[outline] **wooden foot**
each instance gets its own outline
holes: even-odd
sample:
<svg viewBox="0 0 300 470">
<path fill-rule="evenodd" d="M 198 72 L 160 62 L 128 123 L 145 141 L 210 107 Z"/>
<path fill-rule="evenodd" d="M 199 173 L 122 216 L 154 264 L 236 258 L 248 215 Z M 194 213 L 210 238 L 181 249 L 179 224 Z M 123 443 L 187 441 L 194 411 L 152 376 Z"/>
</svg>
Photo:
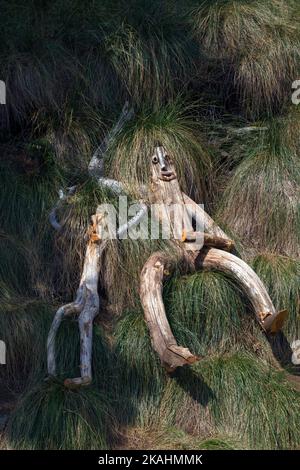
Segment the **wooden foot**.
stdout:
<svg viewBox="0 0 300 470">
<path fill-rule="evenodd" d="M 69 378 L 64 381 L 64 385 L 66 388 L 73 389 L 77 389 L 83 386 L 87 386 L 91 384 L 93 378 L 85 376 L 87 377 L 85 377 Z"/>
<path fill-rule="evenodd" d="M 281 330 L 286 319 L 288 315 L 288 311 L 286 309 L 275 313 L 276 314 L 265 316 L 265 319 L 261 321 L 261 325 L 264 330 L 268 333 L 273 335 L 277 333 Z"/>
<path fill-rule="evenodd" d="M 181 367 L 185 365 L 190 365 L 198 361 L 199 357 L 191 353 L 188 348 L 181 347 L 177 345 L 172 345 L 167 347 L 164 353 L 162 358 L 162 362 L 164 366 L 168 372 L 173 372 L 177 367 Z"/>
</svg>

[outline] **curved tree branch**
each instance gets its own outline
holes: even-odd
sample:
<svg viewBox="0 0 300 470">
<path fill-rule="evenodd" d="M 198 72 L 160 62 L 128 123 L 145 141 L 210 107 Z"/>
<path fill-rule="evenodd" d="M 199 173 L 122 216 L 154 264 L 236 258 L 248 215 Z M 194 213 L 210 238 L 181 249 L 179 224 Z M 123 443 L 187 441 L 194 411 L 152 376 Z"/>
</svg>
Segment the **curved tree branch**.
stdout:
<svg viewBox="0 0 300 470">
<path fill-rule="evenodd" d="M 79 314 L 80 346 L 80 364 L 81 376 L 76 378 L 66 379 L 65 386 L 72 388 L 90 384 L 92 380 L 92 369 L 91 365 L 92 355 L 92 343 L 93 321 L 99 310 L 100 301 L 98 291 L 98 283 L 100 267 L 100 260 L 101 254 L 105 246 L 105 242 L 100 243 L 103 224 L 105 220 L 105 214 L 98 213 L 92 216 L 92 224 L 89 230 L 89 240 L 86 251 L 83 269 L 80 282 L 75 301 L 59 308 L 55 316 L 50 329 L 47 341 L 47 358 L 48 374 L 51 376 L 56 376 L 55 340 L 58 329 L 64 317 L 74 314 Z"/>
<path fill-rule="evenodd" d="M 157 352 L 164 367 L 170 372 L 174 371 L 178 367 L 196 362 L 199 358 L 190 352 L 188 348 L 185 348 L 178 345 L 170 327 L 166 314 L 162 296 L 163 282 L 165 278 L 174 267 L 169 257 L 163 253 L 158 252 L 151 255 L 145 264 L 141 273 L 140 296 L 146 320 L 149 330 L 153 349 Z"/>
<path fill-rule="evenodd" d="M 93 178 L 96 179 L 99 185 L 108 188 L 117 194 L 122 194 L 124 191 L 124 186 L 116 180 L 103 177 L 104 169 L 104 156 L 110 146 L 117 135 L 121 130 L 127 121 L 131 119 L 134 114 L 133 108 L 129 108 L 129 103 L 125 102 L 118 120 L 106 137 L 96 150 L 93 155 L 88 166 L 89 175 Z M 61 188 L 59 192 L 59 199 L 55 207 L 51 211 L 49 215 L 49 222 L 56 231 L 60 231 L 62 227 L 57 217 L 57 212 L 65 200 L 75 192 L 77 186 L 69 187 L 66 195 Z"/>
<path fill-rule="evenodd" d="M 133 116 L 134 112 L 133 108 L 129 108 L 129 104 L 127 100 L 123 107 L 120 115 L 116 123 L 108 134 L 103 141 L 96 150 L 93 155 L 88 166 L 89 173 L 91 177 L 98 178 L 104 175 L 104 163 L 103 159 L 105 154 L 115 138 L 124 126 L 126 122 L 130 120 Z"/>
<path fill-rule="evenodd" d="M 56 231 L 60 231 L 62 229 L 62 225 L 59 222 L 57 218 L 57 212 L 65 201 L 72 195 L 73 195 L 76 190 L 76 186 L 72 186 L 68 188 L 67 189 L 67 193 L 65 194 L 62 188 L 59 191 L 59 197 L 58 201 L 56 205 L 51 211 L 49 215 L 49 219 L 50 223 L 52 226 Z"/>
</svg>

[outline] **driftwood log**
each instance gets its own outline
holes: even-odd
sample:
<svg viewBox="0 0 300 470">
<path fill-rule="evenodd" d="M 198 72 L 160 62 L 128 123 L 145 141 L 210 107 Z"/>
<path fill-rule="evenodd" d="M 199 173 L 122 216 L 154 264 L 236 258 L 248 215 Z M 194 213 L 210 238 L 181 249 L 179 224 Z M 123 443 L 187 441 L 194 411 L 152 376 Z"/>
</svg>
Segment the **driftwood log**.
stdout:
<svg viewBox="0 0 300 470">
<path fill-rule="evenodd" d="M 273 334 L 280 330 L 287 315 L 287 310 L 277 312 L 263 284 L 257 275 L 246 263 L 236 256 L 228 252 L 233 249 L 234 243 L 221 229 L 202 208 L 181 191 L 173 164 L 162 147 L 157 147 L 152 158 L 152 183 L 150 189 L 150 202 L 159 205 L 155 215 L 164 223 L 168 222 L 171 226 L 172 236 L 182 254 L 180 260 L 189 264 L 191 272 L 204 269 L 224 272 L 235 280 L 252 304 L 257 320 L 265 332 Z M 159 356 L 162 363 L 169 371 L 174 371 L 177 367 L 195 362 L 198 358 L 187 349 L 178 345 L 170 328 L 167 318 L 162 298 L 163 282 L 165 275 L 174 267 L 164 253 L 156 253 L 149 258 L 144 267 L 141 274 L 140 296 L 150 334 L 153 347 Z M 194 231 L 192 221 L 187 215 L 193 216 L 197 224 L 203 227 L 206 233 Z M 202 238 L 202 246 L 192 244 Z M 181 219 L 178 209 L 177 204 L 181 204 Z"/>
<path fill-rule="evenodd" d="M 170 275 L 178 263 L 185 263 L 191 272 L 204 269 L 221 271 L 233 278 L 245 293 L 252 305 L 258 322 L 266 333 L 275 333 L 280 330 L 287 315 L 286 309 L 277 313 L 262 282 L 251 268 L 243 261 L 231 253 L 234 247 L 234 243 L 202 208 L 181 191 L 173 164 L 163 147 L 157 146 L 151 160 L 152 178 L 146 195 L 151 205 L 151 213 L 163 226 L 167 236 L 173 241 L 177 254 L 176 260 L 162 252 L 152 254 L 142 269 L 140 285 L 140 297 L 151 338 L 152 346 L 159 356 L 163 366 L 169 371 L 174 371 L 176 368 L 196 362 L 199 358 L 188 349 L 178 345 L 170 327 L 166 314 L 162 296 L 164 280 Z M 101 238 L 106 222 L 105 214 L 98 208 L 92 219 L 81 279 L 75 301 L 59 308 L 54 318 L 47 341 L 47 354 L 48 372 L 50 376 L 56 376 L 55 343 L 56 334 L 63 318 L 76 314 L 79 319 L 80 341 L 81 377 L 65 379 L 65 386 L 72 388 L 90 384 L 92 380 L 92 339 L 94 318 L 99 312 L 99 304 L 98 285 L 101 256 L 107 242 Z M 98 148 L 93 157 L 89 166 L 90 173 L 102 185 L 107 186 L 118 194 L 122 194 L 124 190 L 122 183 L 102 177 L 103 164 L 101 160 L 105 151 L 111 140 L 128 118 L 127 113 L 132 114 L 126 105 L 115 127 L 103 145 Z M 126 224 L 117 229 L 117 238 L 121 237 L 128 228 L 138 223 L 147 211 L 147 206 L 141 201 L 140 211 Z M 58 231 L 61 227 L 56 218 L 56 210 L 59 206 L 59 202 L 50 215 L 50 222 Z M 141 200 L 145 197 L 145 188 L 141 186 Z"/>
<path fill-rule="evenodd" d="M 47 339 L 47 366 L 49 378 L 57 375 L 56 365 L 55 344 L 57 332 L 62 321 L 66 317 L 77 315 L 80 335 L 80 377 L 66 379 L 64 383 L 67 388 L 75 388 L 88 385 L 92 382 L 92 352 L 93 322 L 95 317 L 99 312 L 100 301 L 98 291 L 98 286 L 101 254 L 105 248 L 106 241 L 101 239 L 103 231 L 106 227 L 106 216 L 98 207 L 96 213 L 91 218 L 91 224 L 88 230 L 88 240 L 80 283 L 74 301 L 59 308 L 54 317 Z M 90 176 L 97 181 L 99 185 L 107 187 L 117 194 L 122 194 L 124 189 L 121 183 L 112 179 L 103 177 L 104 165 L 104 156 L 111 143 L 123 126 L 133 116 L 133 109 L 128 107 L 128 103 L 126 102 L 117 122 L 108 135 L 94 153 L 89 164 L 88 169 Z M 57 218 L 57 212 L 61 206 L 76 190 L 76 186 L 71 186 L 66 193 L 60 189 L 58 202 L 49 215 L 49 221 L 55 230 L 60 231 L 62 227 Z M 146 210 L 146 206 L 142 203 L 138 213 L 126 224 L 118 229 L 117 237 L 121 236 L 128 228 L 139 222 Z"/>
<path fill-rule="evenodd" d="M 100 245 L 104 214 L 97 214 L 92 217 L 92 222 L 89 231 L 89 239 L 86 251 L 83 269 L 80 282 L 75 301 L 59 308 L 55 316 L 48 336 L 47 345 L 47 356 L 48 372 L 50 376 L 56 376 L 55 340 L 56 334 L 63 318 L 77 313 L 78 319 L 80 335 L 80 364 L 81 376 L 76 378 L 70 378 L 65 380 L 65 387 L 74 388 L 83 385 L 90 385 L 92 377 L 91 362 L 92 349 L 93 321 L 99 310 L 99 305 L 98 284 L 100 265 L 100 255 L 104 245 Z"/>
<path fill-rule="evenodd" d="M 162 253 L 158 252 L 153 254 L 148 260 L 144 266 L 141 275 L 140 296 L 144 311 L 145 317 L 150 333 L 153 347 L 159 356 L 162 363 L 168 371 L 172 371 L 178 367 L 196 362 L 199 358 L 193 354 L 186 348 L 178 346 L 167 319 L 162 296 L 163 286 L 163 281 L 170 273 L 174 267 L 169 257 Z"/>
</svg>

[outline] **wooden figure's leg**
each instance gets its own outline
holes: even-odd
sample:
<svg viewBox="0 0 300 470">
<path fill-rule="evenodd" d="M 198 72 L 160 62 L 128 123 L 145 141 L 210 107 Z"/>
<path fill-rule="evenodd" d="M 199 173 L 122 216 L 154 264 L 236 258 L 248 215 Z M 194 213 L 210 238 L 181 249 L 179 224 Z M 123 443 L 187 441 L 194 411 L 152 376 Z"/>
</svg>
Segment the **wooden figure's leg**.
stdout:
<svg viewBox="0 0 300 470">
<path fill-rule="evenodd" d="M 92 382 L 92 352 L 93 330 L 93 321 L 98 312 L 99 306 L 98 294 L 97 296 L 90 294 L 86 301 L 84 308 L 80 315 L 78 320 L 80 333 L 80 366 L 81 376 L 76 378 L 69 378 L 64 381 L 64 385 L 69 388 L 75 388 L 88 385 Z"/>
<path fill-rule="evenodd" d="M 282 310 L 277 312 L 268 294 L 264 285 L 260 279 L 250 266 L 242 260 L 234 255 L 225 251 L 213 248 L 202 250 L 195 260 L 195 265 L 196 269 L 214 270 L 224 272 L 237 281 L 238 284 L 242 289 L 251 303 L 253 307 L 257 320 L 266 333 L 275 334 L 281 329 L 287 316 L 287 310 Z"/>
<path fill-rule="evenodd" d="M 168 274 L 172 266 L 170 261 L 166 255 L 158 252 L 153 254 L 148 260 L 144 266 L 141 275 L 140 296 L 146 320 L 150 333 L 152 345 L 154 349 L 160 357 L 162 363 L 170 373 L 178 367 L 196 362 L 199 358 L 190 352 L 188 348 L 178 346 L 170 327 L 166 314 L 162 296 L 163 284 L 163 280 Z"/>
<path fill-rule="evenodd" d="M 263 283 L 249 265 L 238 257 L 220 250 L 213 248 L 209 249 L 203 248 L 195 262 L 199 265 L 194 267 L 197 269 L 202 269 L 218 270 L 226 273 L 237 281 L 249 299 L 254 309 L 258 321 L 266 333 L 274 334 L 280 331 L 288 314 L 287 310 L 276 311 Z M 234 247 L 234 243 L 202 208 L 191 199 L 187 195 L 183 194 L 184 201 L 187 207 L 187 210 L 192 212 L 203 226 L 208 235 L 204 234 L 204 245 L 207 247 L 214 246 L 223 250 L 231 251 Z M 194 234 L 184 234 L 183 241 L 190 241 L 189 236 L 193 242 Z"/>
<path fill-rule="evenodd" d="M 54 318 L 48 335 L 47 342 L 47 364 L 48 372 L 49 376 L 56 376 L 55 343 L 57 332 L 64 317 L 67 317 L 80 312 L 82 308 L 81 301 L 81 288 L 79 288 L 77 294 L 76 300 L 59 308 L 56 313 Z"/>
<path fill-rule="evenodd" d="M 100 245 L 101 238 L 101 222 L 103 218 L 101 214 L 97 214 L 92 217 L 92 224 L 89 230 L 89 238 L 80 283 L 75 301 L 58 309 L 51 326 L 47 341 L 47 355 L 48 373 L 51 377 L 56 375 L 55 347 L 55 342 L 56 334 L 63 318 L 74 313 L 79 314 L 79 324 L 81 343 L 80 356 L 81 354 L 81 377 L 72 379 L 66 379 L 64 383 L 66 387 L 74 388 L 83 385 L 87 385 L 92 381 L 91 365 L 92 341 L 93 321 L 99 310 L 98 280 L 100 267 L 99 265 L 101 252 L 105 244 Z"/>
</svg>

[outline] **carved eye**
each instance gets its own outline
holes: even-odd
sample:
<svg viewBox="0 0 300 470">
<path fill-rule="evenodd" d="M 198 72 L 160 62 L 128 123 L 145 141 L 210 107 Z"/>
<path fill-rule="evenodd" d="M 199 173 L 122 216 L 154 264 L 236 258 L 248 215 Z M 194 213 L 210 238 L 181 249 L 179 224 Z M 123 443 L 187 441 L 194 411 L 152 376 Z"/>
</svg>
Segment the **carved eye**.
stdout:
<svg viewBox="0 0 300 470">
<path fill-rule="evenodd" d="M 157 164 L 158 162 L 159 161 L 157 156 L 155 154 L 152 158 L 152 163 Z"/>
</svg>

